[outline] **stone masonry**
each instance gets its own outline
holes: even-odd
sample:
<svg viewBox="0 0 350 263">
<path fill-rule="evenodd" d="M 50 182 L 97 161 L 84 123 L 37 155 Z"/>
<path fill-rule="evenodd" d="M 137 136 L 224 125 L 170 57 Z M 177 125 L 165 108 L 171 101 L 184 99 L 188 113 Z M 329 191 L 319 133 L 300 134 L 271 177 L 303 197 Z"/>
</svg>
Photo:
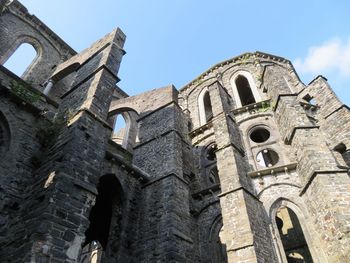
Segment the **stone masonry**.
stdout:
<svg viewBox="0 0 350 263">
<path fill-rule="evenodd" d="M 131 97 L 118 87 L 118 71 L 125 52 L 123 48 L 126 37 L 119 27 L 84 51 L 77 53 L 18 1 L 0 0 L 0 262 L 77 262 L 84 263 L 111 262 L 134 263 L 141 262 L 236 263 L 313 262 L 324 263 L 349 262 L 350 254 L 350 109 L 338 99 L 324 77 L 319 76 L 307 85 L 301 82 L 290 61 L 284 58 L 260 52 L 246 53 L 217 64 L 179 90 L 172 85 L 156 89 Z M 21 77 L 3 66 L 22 44 L 30 44 L 38 54 Z M 121 118 L 125 126 L 120 130 L 117 124 Z"/>
</svg>

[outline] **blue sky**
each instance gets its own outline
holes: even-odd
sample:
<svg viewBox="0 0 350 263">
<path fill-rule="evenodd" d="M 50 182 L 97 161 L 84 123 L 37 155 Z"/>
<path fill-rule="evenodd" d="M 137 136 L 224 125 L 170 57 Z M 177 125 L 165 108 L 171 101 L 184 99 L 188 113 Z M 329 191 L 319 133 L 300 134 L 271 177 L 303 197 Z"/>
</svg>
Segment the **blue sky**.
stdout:
<svg viewBox="0 0 350 263">
<path fill-rule="evenodd" d="M 324 75 L 328 80 L 342 101 L 350 105 L 350 1 L 346 0 L 296 0 L 292 1 L 282 0 L 218 0 L 214 1 L 204 0 L 79 0 L 22 0 L 21 2 L 34 14 L 43 21 L 77 51 L 82 50 L 118 26 L 124 31 L 128 38 L 125 47 L 127 53 L 124 57 L 119 74 L 121 81 L 118 85 L 131 95 L 147 90 L 171 84 L 180 88 L 216 63 L 249 51 L 261 51 L 284 57 L 293 62 L 300 77 L 306 84 L 318 75 Z"/>
</svg>

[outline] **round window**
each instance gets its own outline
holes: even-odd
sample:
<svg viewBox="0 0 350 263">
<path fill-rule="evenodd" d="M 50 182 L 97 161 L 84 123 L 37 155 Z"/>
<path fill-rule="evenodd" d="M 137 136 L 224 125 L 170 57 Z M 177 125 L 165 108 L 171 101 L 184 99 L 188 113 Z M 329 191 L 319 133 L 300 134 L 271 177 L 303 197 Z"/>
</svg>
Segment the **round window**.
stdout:
<svg viewBox="0 0 350 263">
<path fill-rule="evenodd" d="M 258 164 L 262 167 L 270 167 L 278 163 L 279 159 L 278 155 L 275 151 L 268 149 L 264 149 L 258 153 L 256 157 L 257 161 Z"/>
<path fill-rule="evenodd" d="M 267 129 L 260 127 L 253 130 L 250 135 L 250 139 L 255 142 L 257 143 L 261 143 L 267 141 L 270 137 L 270 133 Z"/>
</svg>

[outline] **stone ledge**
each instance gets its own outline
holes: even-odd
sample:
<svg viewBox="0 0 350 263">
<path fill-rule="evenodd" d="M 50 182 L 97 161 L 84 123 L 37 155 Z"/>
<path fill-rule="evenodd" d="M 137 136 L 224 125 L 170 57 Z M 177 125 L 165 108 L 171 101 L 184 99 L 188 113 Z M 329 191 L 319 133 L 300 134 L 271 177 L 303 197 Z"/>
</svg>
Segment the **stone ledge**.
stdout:
<svg viewBox="0 0 350 263">
<path fill-rule="evenodd" d="M 233 110 L 232 111 L 235 115 L 239 114 L 253 110 L 266 110 L 260 112 L 265 112 L 270 109 L 272 109 L 271 100 L 269 99 L 267 100 L 266 100 L 251 104 L 247 105 L 244 106 Z M 264 107 L 267 105 L 268 103 L 268 107 Z M 258 112 L 259 114 L 259 111 Z"/>
<path fill-rule="evenodd" d="M 235 145 L 235 144 L 231 142 L 231 143 L 228 144 L 216 150 L 215 152 L 218 152 L 231 146 L 243 157 L 245 156 L 245 151 L 239 147 Z"/>
<path fill-rule="evenodd" d="M 252 244 L 248 244 L 243 246 L 238 246 L 230 248 L 225 251 L 229 252 L 233 252 L 244 249 L 251 247 L 255 248 L 254 245 L 254 243 L 250 243 Z"/>
<path fill-rule="evenodd" d="M 190 132 L 189 135 L 191 139 L 195 137 L 197 135 L 202 133 L 207 130 L 208 130 L 213 127 L 213 124 L 212 120 L 210 121 L 196 129 Z"/>
<path fill-rule="evenodd" d="M 251 192 L 245 188 L 241 186 L 238 187 L 230 190 L 229 190 L 218 195 L 219 198 L 221 198 L 231 193 L 237 192 L 237 191 L 241 190 L 246 193 L 253 198 L 259 202 L 261 202 L 258 197 Z"/>
<path fill-rule="evenodd" d="M 290 163 L 285 165 L 279 166 L 270 167 L 265 169 L 254 171 L 246 174 L 252 178 L 254 178 L 268 175 L 272 175 L 276 173 L 288 171 L 293 170 L 295 170 L 297 166 L 297 163 Z"/>
<path fill-rule="evenodd" d="M 132 164 L 127 164 L 125 159 L 120 156 L 109 151 L 106 151 L 106 153 L 105 158 L 113 162 L 116 162 L 122 166 L 120 167 L 126 170 L 137 179 L 141 182 L 149 182 L 151 177 L 150 175 L 142 170 L 136 166 Z"/>
<path fill-rule="evenodd" d="M 210 187 L 197 192 L 193 194 L 192 193 L 192 197 L 195 199 L 202 199 L 203 196 L 210 194 L 214 194 L 214 191 L 218 191 L 222 189 L 221 188 L 220 184 L 215 184 L 217 185 L 214 185 Z"/>
<path fill-rule="evenodd" d="M 41 96 L 41 99 L 46 103 L 47 103 L 56 108 L 58 108 L 58 103 L 54 100 L 44 94 L 39 90 L 33 87 L 32 86 L 32 85 L 28 83 L 8 69 L 2 65 L 0 65 L 0 72 L 1 74 L 0 79 L 0 83 L 2 87 L 10 92 L 15 95 L 14 93 L 9 86 L 10 86 L 12 81 L 16 82 L 26 87 L 28 90 Z"/>
</svg>

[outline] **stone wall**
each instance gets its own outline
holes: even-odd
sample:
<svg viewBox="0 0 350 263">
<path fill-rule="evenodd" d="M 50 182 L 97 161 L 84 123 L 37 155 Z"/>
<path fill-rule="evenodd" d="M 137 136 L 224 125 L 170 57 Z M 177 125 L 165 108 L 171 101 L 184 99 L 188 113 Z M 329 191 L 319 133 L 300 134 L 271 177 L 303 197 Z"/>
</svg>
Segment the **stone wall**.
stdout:
<svg viewBox="0 0 350 263">
<path fill-rule="evenodd" d="M 117 86 L 119 66 L 124 53 L 125 34 L 118 28 L 77 55 L 74 51 L 17 1 L 12 1 L 0 14 L 0 60 L 2 64 L 22 41 L 30 43 L 40 51 L 38 58 L 22 79 L 0 65 L 0 209 L 0 262 L 81 262 L 85 256 L 96 251 L 103 262 L 210 262 L 214 263 L 237 262 L 288 262 L 276 218 L 279 209 L 289 208 L 295 214 L 314 262 L 345 262 L 349 256 L 349 206 L 350 198 L 349 163 L 350 119 L 349 108 L 342 104 L 322 77 L 317 78 L 307 86 L 300 81 L 291 63 L 283 58 L 259 52 L 243 54 L 215 65 L 179 91 L 171 85 L 130 97 Z M 112 138 L 114 120 L 117 113 L 127 116 L 127 130 L 119 141 Z M 242 94 L 237 77 L 245 78 L 245 88 L 251 91 Z M 22 38 L 24 30 L 28 33 L 29 38 Z M 45 87 L 38 85 L 48 80 Z M 33 86 L 27 82 L 36 79 Z M 4 6 L 5 1 L 0 1 L 0 8 Z M 252 134 L 259 129 L 264 133 Z"/>
</svg>

